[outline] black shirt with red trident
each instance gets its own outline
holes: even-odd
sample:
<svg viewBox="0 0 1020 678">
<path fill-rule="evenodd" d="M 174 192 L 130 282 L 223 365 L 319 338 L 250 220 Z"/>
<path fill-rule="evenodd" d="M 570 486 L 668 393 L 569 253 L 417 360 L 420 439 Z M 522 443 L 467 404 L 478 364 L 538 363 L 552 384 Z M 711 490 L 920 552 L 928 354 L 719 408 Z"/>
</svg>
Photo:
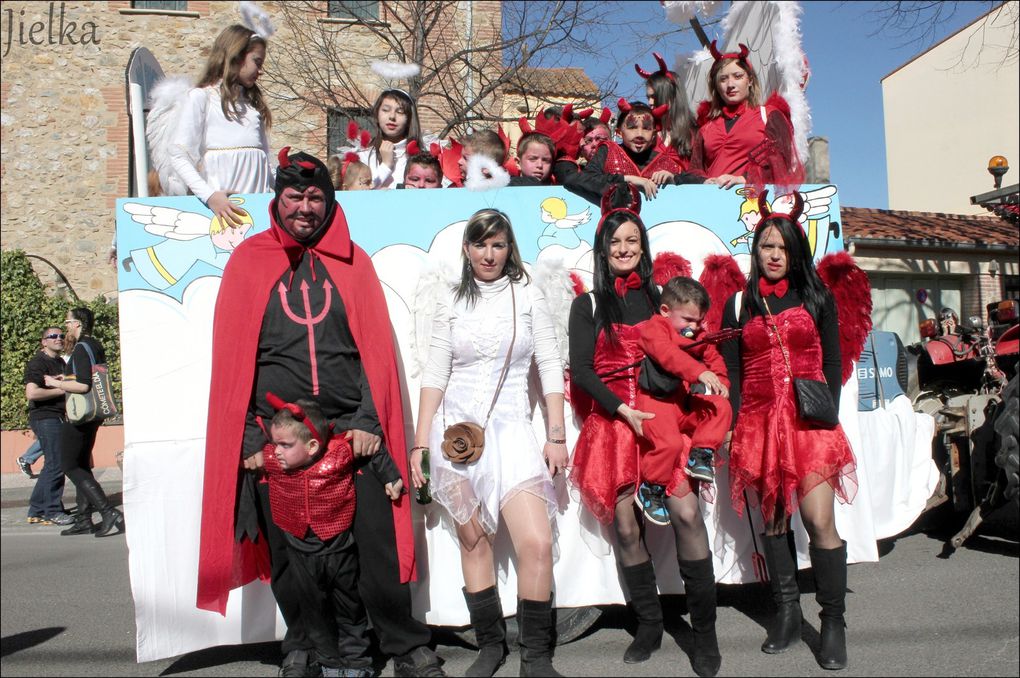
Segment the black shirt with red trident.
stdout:
<svg viewBox="0 0 1020 678">
<path fill-rule="evenodd" d="M 356 429 L 382 436 L 382 431 L 356 344 L 351 332 L 344 304 L 336 286 L 330 279 L 325 267 L 312 251 L 306 249 L 294 269 L 287 269 L 273 287 L 262 323 L 256 361 L 255 397 L 246 422 L 243 451 L 246 458 L 260 451 L 268 441 L 255 416 L 268 423 L 275 413 L 263 396 L 270 390 L 287 402 L 294 402 L 301 398 L 310 398 L 318 403 L 338 434 L 350 429 Z"/>
</svg>

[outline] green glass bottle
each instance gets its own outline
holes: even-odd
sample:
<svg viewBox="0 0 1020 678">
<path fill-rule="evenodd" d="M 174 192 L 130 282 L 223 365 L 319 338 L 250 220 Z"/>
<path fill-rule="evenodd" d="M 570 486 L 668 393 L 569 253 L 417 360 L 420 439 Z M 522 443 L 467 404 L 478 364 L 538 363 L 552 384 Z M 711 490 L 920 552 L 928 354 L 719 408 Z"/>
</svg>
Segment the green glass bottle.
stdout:
<svg viewBox="0 0 1020 678">
<path fill-rule="evenodd" d="M 422 452 L 422 460 L 421 465 L 425 483 L 416 490 L 416 499 L 418 503 L 424 505 L 432 502 L 432 497 L 430 489 L 430 479 L 429 450 L 425 448 Z"/>
</svg>

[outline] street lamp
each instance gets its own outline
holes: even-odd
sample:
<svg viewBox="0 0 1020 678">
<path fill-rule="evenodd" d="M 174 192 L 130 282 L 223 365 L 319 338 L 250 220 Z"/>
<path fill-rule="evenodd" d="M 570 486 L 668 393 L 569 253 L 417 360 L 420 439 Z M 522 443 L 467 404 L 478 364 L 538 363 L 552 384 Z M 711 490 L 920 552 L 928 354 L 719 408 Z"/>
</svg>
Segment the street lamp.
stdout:
<svg viewBox="0 0 1020 678">
<path fill-rule="evenodd" d="M 1001 188 L 1002 177 L 1008 172 L 1009 168 L 1007 159 L 1004 156 L 996 155 L 989 160 L 987 169 L 994 179 L 994 188 L 997 189 Z"/>
</svg>

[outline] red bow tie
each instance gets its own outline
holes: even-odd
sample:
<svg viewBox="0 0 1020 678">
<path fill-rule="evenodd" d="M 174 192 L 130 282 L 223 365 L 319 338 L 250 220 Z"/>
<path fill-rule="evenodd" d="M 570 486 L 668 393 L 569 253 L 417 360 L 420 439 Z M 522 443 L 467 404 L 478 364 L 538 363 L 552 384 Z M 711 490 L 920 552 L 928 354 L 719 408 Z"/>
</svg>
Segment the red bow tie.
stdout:
<svg viewBox="0 0 1020 678">
<path fill-rule="evenodd" d="M 636 271 L 632 271 L 627 277 L 617 277 L 614 282 L 614 286 L 617 296 L 624 297 L 628 289 L 638 289 L 643 285 L 640 277 Z"/>
<path fill-rule="evenodd" d="M 758 283 L 758 288 L 762 297 L 766 297 L 773 294 L 778 298 L 783 298 L 789 289 L 789 283 L 787 278 L 784 278 L 775 283 L 771 283 L 764 277 L 760 277 Z"/>
</svg>

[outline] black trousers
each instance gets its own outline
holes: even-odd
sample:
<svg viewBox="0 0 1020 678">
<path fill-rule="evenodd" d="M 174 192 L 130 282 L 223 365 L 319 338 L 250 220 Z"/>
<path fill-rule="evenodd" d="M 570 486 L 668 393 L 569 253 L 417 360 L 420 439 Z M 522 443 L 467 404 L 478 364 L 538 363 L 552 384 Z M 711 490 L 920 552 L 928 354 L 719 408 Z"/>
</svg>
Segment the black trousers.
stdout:
<svg viewBox="0 0 1020 678">
<path fill-rule="evenodd" d="M 377 476 L 365 468 L 362 460 L 355 477 L 357 508 L 353 527 L 360 568 L 359 591 L 378 639 L 381 651 L 387 656 L 402 656 L 430 642 L 431 632 L 427 626 L 413 617 L 409 584 L 400 583 L 399 569 L 391 502 Z M 267 483 L 259 483 L 260 525 L 267 538 L 271 561 L 272 588 L 288 629 L 281 648 L 285 655 L 294 650 L 313 650 L 314 645 L 306 629 L 300 603 L 290 602 L 300 600 L 299 585 L 294 582 L 287 544 L 282 531 L 272 522 Z M 385 447 L 376 454 L 387 454 Z"/>
<path fill-rule="evenodd" d="M 305 632 L 314 649 L 315 658 L 321 666 L 347 669 L 368 669 L 372 663 L 369 653 L 368 625 L 365 610 L 358 592 L 358 567 L 357 546 L 347 534 L 336 537 L 337 544 L 320 553 L 308 553 L 291 547 L 288 552 L 294 587 Z M 338 542 L 348 542 L 345 546 Z"/>
<path fill-rule="evenodd" d="M 83 480 L 94 477 L 92 470 L 92 453 L 101 421 L 97 421 L 79 425 L 64 421 L 61 426 L 60 439 L 60 464 L 62 472 L 72 481 L 76 488 L 76 502 L 80 510 L 87 502 L 79 488 Z M 100 507 L 92 507 L 93 511 Z"/>
</svg>

